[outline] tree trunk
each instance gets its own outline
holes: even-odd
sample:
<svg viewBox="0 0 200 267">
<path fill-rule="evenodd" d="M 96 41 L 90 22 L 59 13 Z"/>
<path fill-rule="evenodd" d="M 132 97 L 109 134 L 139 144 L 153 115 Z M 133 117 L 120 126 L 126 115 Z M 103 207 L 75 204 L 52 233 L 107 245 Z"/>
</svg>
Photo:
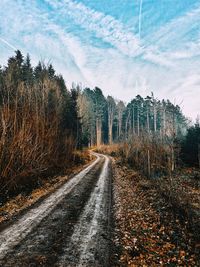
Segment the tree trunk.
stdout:
<svg viewBox="0 0 200 267">
<path fill-rule="evenodd" d="M 108 133 L 109 137 L 109 143 L 111 146 L 112 142 L 112 124 L 109 124 L 109 129 Z"/>
<path fill-rule="evenodd" d="M 139 108 L 137 108 L 137 131 L 138 137 L 140 134 L 140 119 Z"/>
<path fill-rule="evenodd" d="M 147 152 L 147 156 L 148 170 L 148 176 L 150 179 L 151 174 L 151 170 L 150 159 L 150 153 L 149 148 Z"/>
<path fill-rule="evenodd" d="M 172 145 L 171 156 L 171 171 L 173 172 L 175 168 L 175 156 L 174 149 L 174 145 Z"/>
<path fill-rule="evenodd" d="M 113 130 L 112 132 L 113 128 L 113 113 L 112 112 L 110 113 L 109 111 L 108 118 L 108 136 L 109 144 L 112 144 L 113 138 Z"/>
<path fill-rule="evenodd" d="M 128 123 L 130 126 L 129 122 L 130 118 L 130 109 L 128 112 L 128 115 L 126 119 L 125 128 L 125 137 L 127 140 L 128 136 Z"/>
<path fill-rule="evenodd" d="M 122 119 L 121 112 L 118 116 L 118 139 L 119 139 L 121 135 L 122 123 Z"/>
<path fill-rule="evenodd" d="M 163 131 L 165 137 L 166 134 L 166 112 L 164 108 L 163 113 Z"/>
<path fill-rule="evenodd" d="M 134 122 L 135 116 L 134 111 L 134 107 L 133 105 L 133 109 L 132 116 L 133 116 L 132 121 L 132 133 L 135 134 L 135 120 Z"/>
<path fill-rule="evenodd" d="M 101 130 L 102 126 L 101 128 L 102 125 L 102 122 L 100 118 L 97 118 L 96 123 L 96 132 L 97 142 L 97 146 L 100 146 L 102 141 L 101 138 L 102 140 L 102 135 Z"/>
<path fill-rule="evenodd" d="M 158 131 L 157 130 L 157 112 L 155 102 L 154 104 L 154 132 Z"/>
<path fill-rule="evenodd" d="M 150 132 L 149 119 L 149 111 L 147 107 L 147 129 L 148 135 Z"/>
</svg>

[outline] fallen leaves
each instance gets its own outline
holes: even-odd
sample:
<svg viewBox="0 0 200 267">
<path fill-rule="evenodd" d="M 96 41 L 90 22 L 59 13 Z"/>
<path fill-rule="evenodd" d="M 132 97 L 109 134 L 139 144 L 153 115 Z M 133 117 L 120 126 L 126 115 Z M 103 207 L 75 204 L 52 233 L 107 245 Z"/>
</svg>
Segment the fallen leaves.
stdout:
<svg viewBox="0 0 200 267">
<path fill-rule="evenodd" d="M 194 237 L 187 229 L 188 222 L 186 220 L 185 224 L 175 217 L 168 204 L 164 199 L 162 199 L 158 191 L 151 180 L 146 180 L 134 171 L 127 168 L 121 168 L 120 164 L 115 164 L 114 187 L 114 193 L 116 228 L 114 242 L 119 251 L 119 255 L 115 262 L 115 266 L 193 266 L 199 266 L 198 245 L 195 244 Z"/>
</svg>

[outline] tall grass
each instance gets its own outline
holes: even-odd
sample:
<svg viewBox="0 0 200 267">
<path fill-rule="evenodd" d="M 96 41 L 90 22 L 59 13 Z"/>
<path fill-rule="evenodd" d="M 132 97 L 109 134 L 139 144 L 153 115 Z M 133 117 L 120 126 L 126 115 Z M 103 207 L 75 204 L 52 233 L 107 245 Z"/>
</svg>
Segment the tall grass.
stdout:
<svg viewBox="0 0 200 267">
<path fill-rule="evenodd" d="M 104 145 L 97 149 L 99 150 L 97 151 L 109 154 L 113 156 L 118 156 L 124 163 L 128 163 L 130 166 L 143 172 L 146 176 L 154 178 L 160 176 L 167 174 L 171 174 L 172 170 L 172 165 L 177 164 L 177 159 L 176 155 L 178 150 L 179 149 L 174 147 L 172 140 L 166 139 L 165 141 L 158 135 L 147 135 L 146 132 L 141 132 L 140 136 L 134 135 L 127 140 L 118 144 L 114 144 L 109 146 Z"/>
</svg>

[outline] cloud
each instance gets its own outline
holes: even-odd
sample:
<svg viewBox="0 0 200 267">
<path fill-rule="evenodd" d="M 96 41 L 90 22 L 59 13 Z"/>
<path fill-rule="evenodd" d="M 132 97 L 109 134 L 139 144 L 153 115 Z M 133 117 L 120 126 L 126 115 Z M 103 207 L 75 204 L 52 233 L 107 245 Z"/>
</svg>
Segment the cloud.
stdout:
<svg viewBox="0 0 200 267">
<path fill-rule="evenodd" d="M 41 1 L 5 0 L 0 2 L 0 25 L 1 36 L 17 47 L 21 48 L 23 53 L 29 52 L 35 65 L 39 59 L 44 59 L 52 63 L 57 71 L 63 74 L 68 86 L 73 82 L 82 82 L 83 86 L 99 86 L 105 93 L 126 101 L 138 94 L 144 96 L 154 91 L 155 96 L 161 98 L 168 98 L 172 101 L 176 98 L 178 103 L 184 99 L 184 112 L 194 118 L 199 111 L 199 101 L 196 96 L 200 94 L 199 89 L 200 50 L 200 38 L 189 31 L 195 28 L 199 19 L 195 10 L 175 19 L 156 32 L 150 31 L 148 36 L 141 40 L 124 24 L 111 16 L 92 9 L 76 1 L 68 0 L 55 1 L 51 0 Z M 0 63 L 11 54 L 12 48 L 1 41 L 0 46 Z M 177 41 L 177 46 L 173 44 L 173 40 Z M 145 17 L 147 12 L 145 8 Z"/>
<path fill-rule="evenodd" d="M 15 51 L 17 50 L 17 48 L 3 38 L 1 37 L 0 36 L 0 41 L 7 45 L 8 47 Z"/>
<path fill-rule="evenodd" d="M 184 14 L 179 17 L 177 17 L 172 20 L 160 28 L 158 31 L 149 33 L 148 39 L 149 41 L 149 45 L 150 45 L 154 46 L 155 42 L 157 47 L 163 51 L 163 50 L 167 50 L 178 49 L 183 48 L 189 42 L 190 44 L 191 40 L 193 40 L 197 38 L 198 38 L 200 18 L 200 4 L 197 4 L 196 6 L 191 9 L 193 10 L 188 11 Z M 196 30 L 196 33 L 192 32 Z"/>
<path fill-rule="evenodd" d="M 127 28 L 121 23 L 110 15 L 106 15 L 100 12 L 95 11 L 87 7 L 81 3 L 77 3 L 76 1 L 67 0 L 63 0 L 59 2 L 51 0 L 44 0 L 49 4 L 58 11 L 62 15 L 71 17 L 74 21 L 76 23 L 80 26 L 88 31 L 92 31 L 96 36 L 104 41 L 110 43 L 114 47 L 115 47 L 122 53 L 129 56 L 136 56 L 142 53 L 142 49 L 140 43 L 137 37 L 131 32 L 129 32 Z"/>
</svg>

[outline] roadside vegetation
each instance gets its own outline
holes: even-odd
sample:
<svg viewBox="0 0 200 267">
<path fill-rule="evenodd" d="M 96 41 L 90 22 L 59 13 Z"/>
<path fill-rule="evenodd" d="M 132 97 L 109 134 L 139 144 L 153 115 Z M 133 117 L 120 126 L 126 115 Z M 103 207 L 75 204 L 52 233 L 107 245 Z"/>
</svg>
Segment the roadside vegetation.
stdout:
<svg viewBox="0 0 200 267">
<path fill-rule="evenodd" d="M 199 159 L 200 127 L 198 119 L 194 126 L 189 127 L 184 135 L 166 137 L 170 142 L 163 143 L 161 139 L 157 136 L 144 134 L 139 137 L 135 136 L 118 144 L 100 146 L 96 151 L 110 155 L 114 158 L 113 162 L 115 167 L 114 182 L 115 224 L 115 229 L 114 243 L 117 249 L 113 261 L 113 266 L 199 266 L 200 262 L 200 248 L 199 244 L 200 240 L 200 178 Z"/>
<path fill-rule="evenodd" d="M 32 67 L 29 55 L 25 57 L 17 50 L 15 56 L 9 58 L 6 66 L 0 68 L 0 206 L 7 201 L 17 209 L 29 205 L 27 201 L 24 205 L 23 194 L 32 192 L 29 202 L 33 202 L 31 196 L 36 194 L 35 200 L 39 199 L 38 195 L 45 195 L 49 188 L 54 191 L 54 181 L 60 185 L 65 181 L 53 178 L 50 182 L 44 183 L 45 178 L 64 173 L 75 165 L 91 160 L 82 148 L 95 148 L 97 152 L 105 153 L 114 157 L 116 170 L 114 181 L 116 207 L 116 226 L 118 231 L 115 237 L 115 243 L 119 249 L 117 259 L 121 265 L 142 266 L 155 266 L 167 264 L 171 266 L 191 266 L 198 263 L 197 256 L 199 252 L 200 220 L 200 127 L 199 119 L 192 127 L 179 106 L 167 100 L 157 100 L 153 94 L 144 98 L 138 95 L 127 104 L 110 96 L 105 97 L 100 88 L 82 88 L 77 84 L 68 89 L 62 76 L 57 74 L 52 65 L 39 62 L 37 66 Z M 4 221 L 4 209 L 0 209 L 0 221 Z M 5 205 L 7 213 L 13 214 L 12 209 L 9 205 Z M 18 194 L 17 198 L 9 202 L 9 198 Z M 43 189 L 38 193 L 37 188 L 44 184 Z M 139 240 L 138 236 L 144 239 Z"/>
<path fill-rule="evenodd" d="M 16 191 L 25 191 L 38 182 L 38 176 L 50 176 L 59 172 L 67 167 L 73 161 L 76 156 L 74 153 L 78 146 L 78 135 L 80 126 L 77 111 L 77 90 L 73 88 L 69 91 L 66 87 L 63 77 L 56 74 L 51 64 L 46 65 L 40 62 L 36 67 L 32 67 L 29 55 L 24 58 L 20 51 L 16 51 L 16 55 L 8 59 L 7 66 L 0 68 L 0 186 L 0 195 L 1 199 Z"/>
</svg>

